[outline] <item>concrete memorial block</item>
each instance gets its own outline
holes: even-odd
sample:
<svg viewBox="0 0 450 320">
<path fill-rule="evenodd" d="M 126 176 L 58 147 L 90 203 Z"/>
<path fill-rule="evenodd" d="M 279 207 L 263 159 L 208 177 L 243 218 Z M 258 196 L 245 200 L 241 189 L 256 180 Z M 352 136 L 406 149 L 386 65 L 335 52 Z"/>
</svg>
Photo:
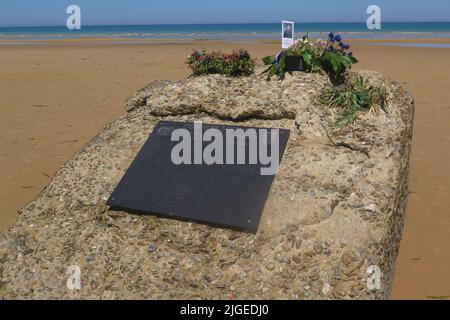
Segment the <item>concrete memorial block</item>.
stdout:
<svg viewBox="0 0 450 320">
<path fill-rule="evenodd" d="M 137 92 L 126 103 L 127 115 L 108 125 L 58 171 L 48 186 L 32 201 L 23 208 L 16 224 L 0 238 L 0 298 L 158 298 L 329 299 L 354 299 L 385 298 L 389 295 L 402 229 L 408 189 L 409 157 L 413 123 L 413 99 L 399 84 L 376 72 L 358 72 L 361 76 L 386 89 L 388 101 L 386 108 L 378 114 L 362 113 L 356 124 L 344 129 L 337 129 L 334 125 L 338 111 L 321 106 L 317 101 L 318 92 L 331 85 L 326 75 L 295 73 L 282 81 L 267 81 L 264 76 L 237 78 L 210 76 L 191 78 L 176 82 L 158 81 Z M 281 128 L 291 131 L 282 162 L 267 199 L 257 234 L 252 234 L 171 219 L 109 210 L 105 203 L 144 144 L 149 134 L 160 120 L 270 128 Z M 68 280 L 78 276 L 80 286 L 67 286 Z M 69 268 L 78 272 L 68 275 Z"/>
</svg>

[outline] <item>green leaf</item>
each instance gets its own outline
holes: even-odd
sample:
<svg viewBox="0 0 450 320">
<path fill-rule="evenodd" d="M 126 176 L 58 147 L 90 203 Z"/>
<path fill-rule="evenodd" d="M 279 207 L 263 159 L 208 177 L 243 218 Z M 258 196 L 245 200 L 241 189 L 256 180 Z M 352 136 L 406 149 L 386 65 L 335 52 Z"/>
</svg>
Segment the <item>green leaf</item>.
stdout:
<svg viewBox="0 0 450 320">
<path fill-rule="evenodd" d="M 269 73 L 269 77 L 276 75 L 278 72 L 277 66 L 275 64 L 271 66 Z"/>
<path fill-rule="evenodd" d="M 338 58 L 337 60 L 336 54 L 330 52 L 326 52 L 324 55 L 324 59 L 329 62 L 329 63 L 331 66 L 334 73 L 337 73 L 339 69 L 339 65 Z"/>
<path fill-rule="evenodd" d="M 350 57 L 334 52 L 327 52 L 323 55 L 323 59 L 331 66 L 332 72 L 334 76 L 337 76 L 342 73 L 348 68 L 352 66 L 352 61 Z"/>
<path fill-rule="evenodd" d="M 358 63 L 359 62 L 355 57 L 351 56 L 349 56 L 350 59 L 352 63 Z"/>
<path fill-rule="evenodd" d="M 303 60 L 307 66 L 311 65 L 312 59 L 312 55 L 308 52 L 303 52 L 302 55 Z"/>
<path fill-rule="evenodd" d="M 267 65 L 274 64 L 275 62 L 276 61 L 274 56 L 268 56 L 263 58 L 262 59 L 262 60 L 266 66 Z"/>
</svg>

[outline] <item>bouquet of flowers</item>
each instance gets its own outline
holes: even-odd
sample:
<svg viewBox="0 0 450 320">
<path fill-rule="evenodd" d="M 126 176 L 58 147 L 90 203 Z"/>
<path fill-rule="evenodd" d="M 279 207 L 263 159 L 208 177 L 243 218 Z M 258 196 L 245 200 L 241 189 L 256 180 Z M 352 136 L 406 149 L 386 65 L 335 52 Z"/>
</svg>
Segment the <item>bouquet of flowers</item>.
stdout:
<svg viewBox="0 0 450 320">
<path fill-rule="evenodd" d="M 296 71 L 317 72 L 323 70 L 329 74 L 331 81 L 335 83 L 341 82 L 346 70 L 350 68 L 352 64 L 357 62 L 352 53 L 348 51 L 350 49 L 350 45 L 344 42 L 341 35 L 330 32 L 326 41 L 320 39 L 313 43 L 309 40 L 308 36 L 304 36 L 302 39 L 295 41 L 293 45 L 289 48 L 277 53 L 275 56 L 270 56 L 263 58 L 263 62 L 270 67 L 264 71 L 270 77 L 277 74 L 282 80 L 286 72 Z M 299 61 L 298 64 L 294 64 L 294 69 L 287 61 L 291 60 L 295 58 Z M 295 65 L 299 65 L 296 69 Z"/>
<path fill-rule="evenodd" d="M 357 63 L 358 61 L 353 55 L 353 53 L 348 51 L 350 49 L 350 45 L 344 42 L 340 34 L 335 35 L 331 32 L 328 37 L 328 41 L 320 41 L 319 47 L 322 47 L 320 58 L 323 69 L 328 73 L 332 82 L 336 82 L 340 83 L 347 69 L 350 69 L 353 63 Z"/>
<path fill-rule="evenodd" d="M 230 76 L 244 76 L 252 74 L 254 72 L 255 62 L 250 56 L 250 54 L 245 50 L 235 50 L 229 54 L 225 54 L 219 51 L 213 52 L 211 53 L 195 51 L 188 57 L 186 63 L 192 71 L 195 76 L 211 74 L 220 74 Z"/>
</svg>

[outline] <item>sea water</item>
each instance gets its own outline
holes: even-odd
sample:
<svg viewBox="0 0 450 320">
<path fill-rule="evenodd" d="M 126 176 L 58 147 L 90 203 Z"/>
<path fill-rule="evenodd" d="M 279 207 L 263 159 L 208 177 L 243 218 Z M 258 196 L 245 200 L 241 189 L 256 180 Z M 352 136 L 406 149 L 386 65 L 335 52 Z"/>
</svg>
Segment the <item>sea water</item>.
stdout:
<svg viewBox="0 0 450 320">
<path fill-rule="evenodd" d="M 151 25 L 122 25 L 100 26 L 82 26 L 81 30 L 69 30 L 64 26 L 42 27 L 0 27 L 0 40 L 39 40 L 85 38 L 120 38 L 143 39 L 179 39 L 183 40 L 202 39 L 209 39 L 240 41 L 247 41 L 267 39 L 279 39 L 281 31 L 281 23 L 259 23 L 257 24 L 201 24 Z M 297 38 L 307 33 L 313 38 L 325 38 L 329 31 L 342 33 L 346 38 L 383 39 L 450 38 L 450 22 L 392 22 L 382 23 L 382 30 L 368 30 L 365 22 L 359 23 L 297 23 L 295 29 Z"/>
</svg>

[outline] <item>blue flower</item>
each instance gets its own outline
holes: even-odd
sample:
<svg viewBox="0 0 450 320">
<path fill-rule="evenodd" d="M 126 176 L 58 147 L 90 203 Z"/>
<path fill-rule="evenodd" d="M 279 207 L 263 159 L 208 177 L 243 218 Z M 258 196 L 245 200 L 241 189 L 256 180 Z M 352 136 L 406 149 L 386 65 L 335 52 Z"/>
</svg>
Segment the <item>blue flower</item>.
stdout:
<svg viewBox="0 0 450 320">
<path fill-rule="evenodd" d="M 339 42 L 342 41 L 342 36 L 339 34 L 335 36 L 335 40 Z"/>
<path fill-rule="evenodd" d="M 335 36 L 333 32 L 330 32 L 329 34 L 329 38 L 331 42 L 335 42 Z"/>
<path fill-rule="evenodd" d="M 340 42 L 339 45 L 342 49 L 347 50 L 350 48 L 350 45 L 346 43 Z"/>
</svg>

